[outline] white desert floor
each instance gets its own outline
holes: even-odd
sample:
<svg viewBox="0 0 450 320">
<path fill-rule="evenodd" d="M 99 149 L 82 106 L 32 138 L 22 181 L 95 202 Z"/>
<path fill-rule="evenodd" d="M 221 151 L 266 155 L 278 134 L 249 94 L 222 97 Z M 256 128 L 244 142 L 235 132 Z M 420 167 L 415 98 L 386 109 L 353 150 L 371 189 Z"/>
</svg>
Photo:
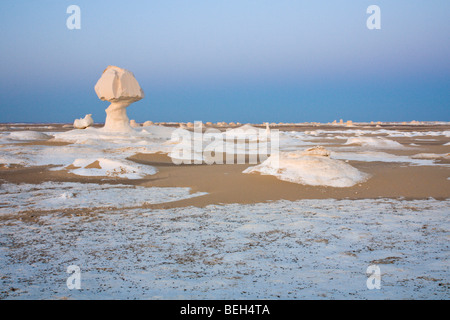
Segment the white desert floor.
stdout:
<svg viewBox="0 0 450 320">
<path fill-rule="evenodd" d="M 449 201 L 424 200 L 408 201 L 380 199 L 376 200 L 306 200 L 293 202 L 281 201 L 266 204 L 210 206 L 157 210 L 104 207 L 72 214 L 50 213 L 28 220 L 16 219 L 2 222 L 0 237 L 1 248 L 0 255 L 0 297 L 4 299 L 58 299 L 63 298 L 88 299 L 356 299 L 450 299 L 449 248 Z M 68 290 L 66 283 L 69 274 L 65 271 L 72 264 L 81 268 L 81 290 Z M 369 290 L 367 286 L 367 267 L 378 264 L 381 272 L 381 288 Z"/>
<path fill-rule="evenodd" d="M 127 158 L 138 153 L 170 152 L 174 144 L 170 137 L 174 128 L 156 126 L 140 127 L 131 134 L 110 134 L 94 128 L 67 131 L 58 126 L 30 126 L 17 124 L 0 126 L 0 169 L 5 171 L 36 166 L 47 166 L 45 170 L 61 170 L 82 177 L 104 177 L 110 179 L 103 183 L 52 181 L 35 184 L 0 180 L 0 299 L 329 299 L 450 299 L 450 199 L 379 199 L 345 200 L 329 199 L 288 201 L 284 200 L 249 204 L 213 204 L 202 207 L 191 206 L 158 210 L 150 206 L 206 195 L 183 187 L 162 188 L 133 185 L 124 182 L 157 174 L 157 168 L 131 161 Z M 347 187 L 367 181 L 371 177 L 354 167 L 355 163 L 397 163 L 403 166 L 449 167 L 450 131 L 436 125 L 432 131 L 388 129 L 361 127 L 305 131 L 283 131 L 280 138 L 281 170 L 274 170 L 270 159 L 248 170 L 249 174 L 268 174 L 289 182 L 314 186 Z M 75 264 L 81 268 L 81 290 L 68 290 L 66 268 Z M 376 264 L 381 270 L 381 288 L 369 290 L 367 268 Z M 304 150 L 317 145 L 325 146 L 331 156 L 322 158 L 303 154 Z"/>
</svg>

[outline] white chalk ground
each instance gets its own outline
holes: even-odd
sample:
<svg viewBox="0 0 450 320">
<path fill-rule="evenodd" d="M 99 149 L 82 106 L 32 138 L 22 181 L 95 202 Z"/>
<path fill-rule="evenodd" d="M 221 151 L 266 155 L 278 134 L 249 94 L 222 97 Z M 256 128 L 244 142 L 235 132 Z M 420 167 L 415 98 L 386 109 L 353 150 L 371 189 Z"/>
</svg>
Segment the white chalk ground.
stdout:
<svg viewBox="0 0 450 320">
<path fill-rule="evenodd" d="M 52 170 L 68 169 L 74 174 L 86 176 L 112 176 L 127 179 L 137 179 L 156 173 L 155 168 L 129 162 L 126 158 L 137 153 L 151 153 L 160 152 L 167 153 L 177 159 L 184 159 L 184 154 L 180 155 L 176 148 L 184 145 L 187 141 L 172 138 L 172 134 L 176 128 L 152 125 L 132 129 L 128 132 L 109 132 L 101 128 L 89 128 L 82 130 L 72 130 L 63 132 L 9 131 L 0 132 L 0 166 L 9 167 L 16 165 L 28 166 L 47 165 L 57 166 Z M 403 145 L 392 139 L 396 137 L 410 137 L 418 141 L 433 137 L 450 138 L 450 131 L 408 132 L 381 129 L 373 130 L 349 129 L 351 130 L 320 130 L 300 132 L 292 131 L 280 131 L 280 150 L 286 154 L 301 152 L 310 146 L 325 145 L 331 152 L 331 158 L 323 161 L 309 161 L 306 171 L 318 173 L 309 178 L 305 173 L 305 161 L 290 162 L 289 166 L 289 174 L 275 171 L 268 167 L 258 171 L 267 174 L 274 174 L 278 177 L 290 176 L 291 172 L 300 173 L 288 181 L 299 183 L 340 187 L 353 185 L 364 180 L 365 174 L 335 160 L 353 160 L 367 162 L 375 161 L 390 162 L 400 162 L 411 165 L 430 165 L 449 166 L 436 160 L 449 157 L 446 153 L 442 155 L 421 153 L 420 146 L 411 143 Z M 226 132 L 205 134 L 204 148 L 218 137 L 237 136 L 236 151 L 240 153 L 254 154 L 258 151 L 255 146 L 246 144 L 244 140 L 238 138 L 247 130 L 265 133 L 267 129 L 256 129 L 245 124 L 243 127 Z M 65 146 L 28 145 L 24 153 L 20 142 L 48 140 L 52 138 L 57 141 L 73 143 Z M 415 151 L 417 155 L 403 156 L 391 154 L 398 149 Z M 204 160 L 202 153 L 188 154 L 188 158 Z M 100 164 L 101 169 L 90 166 L 95 160 Z M 17 130 L 26 128 L 17 126 Z M 223 146 L 225 151 L 229 144 Z"/>
<path fill-rule="evenodd" d="M 422 200 L 411 201 L 383 199 L 373 200 L 308 200 L 293 202 L 283 201 L 250 205 L 212 205 L 205 208 L 186 208 L 153 210 L 140 207 L 146 204 L 170 202 L 204 194 L 200 193 L 190 194 L 189 188 L 146 188 L 123 185 L 66 183 L 47 182 L 39 185 L 1 184 L 0 193 L 0 299 L 110 298 L 115 299 L 266 299 L 450 299 L 449 249 L 450 231 L 450 201 Z M 126 158 L 136 153 L 169 152 L 174 145 L 170 143 L 171 127 L 147 126 L 124 134 L 109 133 L 93 128 L 58 133 L 54 132 L 13 131 L 0 133 L 0 165 L 56 165 L 55 170 L 78 164 L 72 172 L 81 175 L 113 175 L 126 179 L 138 178 L 156 172 L 152 167 L 129 162 Z M 281 132 L 280 149 L 284 152 L 298 152 L 315 145 L 330 145 L 331 157 L 323 161 L 313 161 L 307 171 L 318 173 L 311 181 L 324 174 L 320 166 L 345 160 L 399 162 L 415 165 L 445 165 L 434 161 L 448 154 L 423 154 L 419 146 L 398 144 L 393 137 L 413 137 L 412 142 L 437 137 L 450 137 L 449 131 L 411 132 L 380 130 L 320 130 L 305 132 Z M 366 285 L 368 265 L 377 264 L 381 270 L 381 290 L 369 290 Z M 81 269 L 81 290 L 68 290 L 66 268 L 77 264 Z M 347 176 L 358 180 L 359 172 L 345 166 L 337 172 L 331 167 L 321 184 Z M 66 146 L 32 145 L 23 150 L 22 142 L 53 139 L 74 143 Z M 414 150 L 415 156 L 397 156 L 389 151 L 400 148 Z M 20 219 L 29 210 L 39 210 L 40 214 L 31 219 Z M 288 168 L 300 173 L 304 161 Z M 77 215 L 63 214 L 69 209 L 79 210 Z M 102 169 L 88 166 L 97 159 Z M 17 125 L 8 129 L 24 130 L 28 127 Z M 16 219 L 6 220 L 7 215 L 17 215 Z"/>
<path fill-rule="evenodd" d="M 27 141 L 42 140 L 46 140 L 52 138 L 52 136 L 41 132 L 31 131 L 14 131 L 5 137 L 12 140 L 16 140 L 23 141 L 23 140 Z"/>
<path fill-rule="evenodd" d="M 395 141 L 381 137 L 350 137 L 345 144 L 350 145 L 359 145 L 371 148 L 382 149 L 400 149 L 404 147 L 399 143 Z"/>
<path fill-rule="evenodd" d="M 416 165 L 433 165 L 435 159 L 439 159 L 439 156 L 431 157 L 402 156 L 395 155 L 384 152 L 374 151 L 362 151 L 358 152 L 332 152 L 330 156 L 334 159 L 359 161 L 368 162 L 380 161 L 383 162 L 389 162 L 404 163 Z"/>
<path fill-rule="evenodd" d="M 111 207 L 117 208 L 138 207 L 148 204 L 154 204 L 170 202 L 208 194 L 203 192 L 190 193 L 190 188 L 172 187 L 155 187 L 149 188 L 145 187 L 116 184 L 77 183 L 67 182 L 45 182 L 38 185 L 30 184 L 18 184 L 5 183 L 0 186 L 0 216 L 6 214 L 12 214 L 32 210 L 59 210 L 71 208 L 84 208 Z"/>
<path fill-rule="evenodd" d="M 71 216 L 53 212 L 27 222 L 16 219 L 0 222 L 0 299 L 57 299 L 62 298 L 85 299 L 347 299 L 450 299 L 449 230 L 450 201 L 423 200 L 409 201 L 381 199 L 374 200 L 306 200 L 293 202 L 281 201 L 263 204 L 243 205 L 211 205 L 204 208 L 184 208 L 159 210 L 141 209 L 120 209 L 110 206 Z M 81 267 L 81 290 L 68 290 L 66 282 L 69 275 L 66 271 L 71 264 Z M 368 290 L 366 283 L 370 274 L 366 274 L 367 266 L 377 264 L 381 271 L 381 289 Z"/>
<path fill-rule="evenodd" d="M 156 173 L 157 169 L 151 166 L 143 166 L 130 161 L 122 160 L 121 161 L 102 158 L 95 159 L 95 158 L 86 159 L 82 158 L 78 158 L 71 164 L 78 169 L 74 169 L 68 171 L 72 173 L 83 176 L 102 176 L 117 177 L 131 179 L 138 179 L 143 178 L 148 175 L 152 175 Z M 99 168 L 93 168 L 89 166 L 94 163 L 98 163 Z"/>
</svg>

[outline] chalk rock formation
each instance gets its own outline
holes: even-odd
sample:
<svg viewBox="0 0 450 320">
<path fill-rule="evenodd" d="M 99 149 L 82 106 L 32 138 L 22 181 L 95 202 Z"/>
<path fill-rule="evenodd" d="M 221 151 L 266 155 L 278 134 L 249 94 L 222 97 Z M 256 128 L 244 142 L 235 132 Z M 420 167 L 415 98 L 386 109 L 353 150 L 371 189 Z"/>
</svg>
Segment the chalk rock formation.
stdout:
<svg viewBox="0 0 450 320">
<path fill-rule="evenodd" d="M 134 128 L 140 127 L 141 125 L 134 120 L 130 120 L 130 126 Z"/>
<path fill-rule="evenodd" d="M 330 157 L 314 154 L 317 150 L 307 153 L 299 150 L 291 152 L 281 152 L 276 155 L 272 155 L 262 163 L 256 166 L 249 167 L 242 172 L 245 173 L 259 173 L 265 175 L 271 175 L 281 180 L 300 184 L 318 186 L 343 187 L 350 187 L 356 184 L 366 181 L 370 176 L 365 173 L 360 171 L 346 163 L 340 160 L 332 159 Z"/>
<path fill-rule="evenodd" d="M 331 153 L 330 152 L 330 151 L 326 149 L 322 146 L 317 146 L 304 150 L 305 151 L 301 152 L 301 155 L 316 156 L 318 156 L 329 157 Z"/>
<path fill-rule="evenodd" d="M 76 119 L 74 121 L 73 127 L 76 129 L 84 129 L 93 125 L 94 122 L 92 118 L 92 114 L 87 114 L 84 118 Z"/>
<path fill-rule="evenodd" d="M 117 132 L 126 132 L 132 130 L 129 119 L 126 113 L 126 108 L 132 103 L 140 100 L 144 98 L 144 93 L 131 71 L 114 66 L 108 66 L 105 70 L 95 86 L 95 90 L 99 98 L 103 101 L 108 101 L 112 103 L 106 110 L 106 117 L 104 129 L 108 131 Z"/>
</svg>

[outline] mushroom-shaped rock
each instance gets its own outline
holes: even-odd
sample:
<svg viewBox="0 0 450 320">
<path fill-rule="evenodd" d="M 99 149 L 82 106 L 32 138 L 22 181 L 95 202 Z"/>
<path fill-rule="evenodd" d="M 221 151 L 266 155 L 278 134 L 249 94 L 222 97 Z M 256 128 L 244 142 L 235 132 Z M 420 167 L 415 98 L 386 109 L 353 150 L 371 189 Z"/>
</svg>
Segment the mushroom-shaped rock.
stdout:
<svg viewBox="0 0 450 320">
<path fill-rule="evenodd" d="M 126 112 L 126 108 L 132 103 L 140 100 L 144 97 L 144 93 L 131 71 L 114 66 L 108 66 L 105 70 L 95 86 L 95 90 L 99 98 L 103 101 L 108 101 L 112 103 L 106 110 L 106 117 L 104 129 L 108 131 L 121 132 L 132 131 Z"/>
</svg>

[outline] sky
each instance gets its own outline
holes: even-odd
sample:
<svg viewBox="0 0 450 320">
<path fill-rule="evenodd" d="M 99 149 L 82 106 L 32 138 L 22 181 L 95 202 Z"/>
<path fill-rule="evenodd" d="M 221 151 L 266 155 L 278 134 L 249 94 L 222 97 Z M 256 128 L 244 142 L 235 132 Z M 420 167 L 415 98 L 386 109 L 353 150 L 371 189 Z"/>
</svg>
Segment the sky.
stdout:
<svg viewBox="0 0 450 320">
<path fill-rule="evenodd" d="M 340 119 L 358 121 L 450 121 L 450 1 L 388 0 L 309 1 L 291 0 L 201 0 L 117 1 L 47 0 L 35 1 L 0 1 L 0 122 L 70 122 L 91 113 L 96 123 L 104 122 L 108 102 L 100 101 L 93 88 L 107 65 L 115 65 L 132 71 L 146 94 L 144 99 L 131 105 L 127 110 L 129 118 L 141 122 L 149 120 L 159 122 L 218 121 L 250 123 L 273 122 L 328 122 Z M 370 15 L 366 12 L 369 5 L 378 5 L 381 10 L 381 30 L 369 30 L 365 24 Z M 66 12 L 70 5 L 79 5 L 81 29 L 67 29 L 66 21 L 71 15 Z"/>
</svg>

